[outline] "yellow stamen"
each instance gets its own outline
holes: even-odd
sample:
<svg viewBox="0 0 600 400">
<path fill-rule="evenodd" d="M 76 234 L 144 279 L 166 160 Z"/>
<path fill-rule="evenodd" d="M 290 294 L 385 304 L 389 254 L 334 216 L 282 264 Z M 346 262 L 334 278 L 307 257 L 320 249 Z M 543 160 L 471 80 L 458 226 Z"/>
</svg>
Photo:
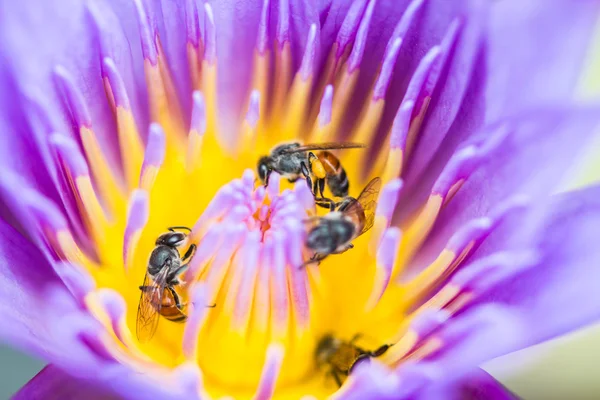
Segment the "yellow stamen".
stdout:
<svg viewBox="0 0 600 400">
<path fill-rule="evenodd" d="M 431 195 L 422 209 L 404 231 L 399 250 L 396 264 L 392 277 L 396 276 L 406 264 L 409 259 L 413 256 L 433 225 L 441 208 L 443 201 L 442 197 L 438 195 Z"/>
<path fill-rule="evenodd" d="M 143 159 L 143 146 L 139 136 L 132 113 L 119 105 L 116 109 L 116 118 L 118 126 L 120 147 L 123 160 L 125 176 L 130 190 L 137 186 Z"/>
<path fill-rule="evenodd" d="M 97 183 L 102 198 L 106 203 L 110 211 L 114 212 L 124 205 L 125 200 L 121 188 L 117 185 L 117 181 L 105 158 L 94 133 L 90 128 L 84 127 L 80 127 L 80 133 L 82 142 L 86 157 L 88 158 L 92 173 Z"/>
</svg>

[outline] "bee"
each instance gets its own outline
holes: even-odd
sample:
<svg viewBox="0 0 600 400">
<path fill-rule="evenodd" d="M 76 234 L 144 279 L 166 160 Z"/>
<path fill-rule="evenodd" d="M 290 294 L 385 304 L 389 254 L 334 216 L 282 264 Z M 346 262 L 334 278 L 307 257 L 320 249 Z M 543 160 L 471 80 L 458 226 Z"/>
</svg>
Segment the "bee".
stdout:
<svg viewBox="0 0 600 400">
<path fill-rule="evenodd" d="M 136 328 L 136 334 L 141 343 L 151 339 L 157 328 L 160 315 L 171 321 L 182 323 L 187 319 L 187 315 L 183 311 L 186 304 L 182 303 L 175 287 L 183 282 L 178 278 L 188 267 L 188 263 L 196 249 L 196 245 L 191 244 L 182 258 L 178 250 L 185 242 L 188 235 L 175 229 L 191 231 L 186 227 L 170 227 L 168 232 L 159 236 L 155 242 L 156 246 L 150 256 L 143 284 L 140 288 L 141 295 L 137 313 Z"/>
<path fill-rule="evenodd" d="M 378 195 L 381 188 L 381 180 L 378 176 L 369 182 L 357 198 L 347 196 L 340 202 L 335 204 L 336 209 L 322 217 L 315 217 L 311 219 L 317 221 L 316 225 L 308 232 L 306 240 L 306 247 L 315 252 L 313 257 L 304 264 L 319 262 L 331 254 L 339 254 L 353 248 L 352 241 L 369 230 L 373 226 Z"/>
<path fill-rule="evenodd" d="M 340 388 L 342 384 L 342 376 L 346 377 L 352 372 L 354 367 L 360 362 L 366 362 L 372 357 L 378 357 L 382 355 L 389 349 L 390 345 L 385 344 L 373 351 L 367 351 L 355 345 L 355 341 L 361 336 L 356 334 L 353 339 L 349 341 L 344 341 L 329 334 L 323 337 L 319 342 L 316 348 L 315 355 L 315 359 L 318 368 L 328 364 L 330 374 Z"/>
<path fill-rule="evenodd" d="M 293 183 L 303 177 L 314 196 L 317 205 L 332 210 L 335 205 L 334 201 L 324 197 L 323 192 L 326 183 L 333 196 L 342 198 L 347 196 L 349 192 L 349 183 L 347 175 L 338 158 L 332 153 L 326 150 L 354 148 L 363 148 L 367 146 L 357 143 L 326 143 L 302 145 L 297 142 L 278 145 L 273 148 L 268 156 L 260 157 L 258 164 L 258 174 L 261 181 L 267 186 L 271 172 L 276 171 Z M 315 154 L 315 150 L 320 150 Z"/>
</svg>

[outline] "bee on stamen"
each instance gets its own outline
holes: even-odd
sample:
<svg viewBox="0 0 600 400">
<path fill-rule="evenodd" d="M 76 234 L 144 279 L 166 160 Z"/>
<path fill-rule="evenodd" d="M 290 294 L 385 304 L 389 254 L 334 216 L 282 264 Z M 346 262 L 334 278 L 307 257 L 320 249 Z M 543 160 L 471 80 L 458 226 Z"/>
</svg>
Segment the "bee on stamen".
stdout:
<svg viewBox="0 0 600 400">
<path fill-rule="evenodd" d="M 328 373 L 341 388 L 344 379 L 351 374 L 357 364 L 363 362 L 368 362 L 370 358 L 382 356 L 389 348 L 391 345 L 385 344 L 373 351 L 365 350 L 355 344 L 361 335 L 356 335 L 349 341 L 344 341 L 329 334 L 323 337 L 319 342 L 315 351 L 315 361 L 319 369 L 326 365 L 329 368 Z"/>
<path fill-rule="evenodd" d="M 261 157 L 258 163 L 258 174 L 262 183 L 267 186 L 271 172 L 275 171 L 293 183 L 299 179 L 304 178 L 315 199 L 315 203 L 319 206 L 333 210 L 336 203 L 323 195 L 326 184 L 334 197 L 343 198 L 349 194 L 349 183 L 347 175 L 338 158 L 328 150 L 358 148 L 365 148 L 365 145 L 357 143 L 326 143 L 302 145 L 297 142 L 278 145 L 272 149 L 269 155 Z"/>
<path fill-rule="evenodd" d="M 371 180 L 363 190 L 358 198 L 348 196 L 338 203 L 334 203 L 334 210 L 321 217 L 314 217 L 308 220 L 316 224 L 308 231 L 305 244 L 308 249 L 314 251 L 314 255 L 303 265 L 318 263 L 330 255 L 342 253 L 353 247 L 352 241 L 369 230 L 373 226 L 378 197 L 381 186 L 381 179 L 378 177 Z"/>
<path fill-rule="evenodd" d="M 188 303 L 182 303 L 175 287 L 183 283 L 180 279 L 181 274 L 186 270 L 196 248 L 196 244 L 191 244 L 182 258 L 177 248 L 183 247 L 187 240 L 187 234 L 175 230 L 191 230 L 186 227 L 170 227 L 168 232 L 159 236 L 155 242 L 156 246 L 150 256 L 143 284 L 140 288 L 141 295 L 138 307 L 136 323 L 136 334 L 139 342 L 145 342 L 151 339 L 156 331 L 160 315 L 173 322 L 184 323 L 188 316 L 183 312 Z"/>
</svg>

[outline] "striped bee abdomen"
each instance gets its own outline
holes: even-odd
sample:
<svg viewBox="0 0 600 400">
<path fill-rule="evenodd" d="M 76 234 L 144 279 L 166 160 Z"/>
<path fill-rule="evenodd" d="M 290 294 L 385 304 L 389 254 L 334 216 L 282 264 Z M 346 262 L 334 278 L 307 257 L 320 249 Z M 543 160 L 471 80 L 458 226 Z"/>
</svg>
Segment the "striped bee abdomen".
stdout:
<svg viewBox="0 0 600 400">
<path fill-rule="evenodd" d="M 327 185 L 334 196 L 339 197 L 346 197 L 349 192 L 349 183 L 347 175 L 339 160 L 335 155 L 328 151 L 321 151 L 318 155 L 318 159 L 322 164 L 327 174 L 326 181 Z"/>
</svg>

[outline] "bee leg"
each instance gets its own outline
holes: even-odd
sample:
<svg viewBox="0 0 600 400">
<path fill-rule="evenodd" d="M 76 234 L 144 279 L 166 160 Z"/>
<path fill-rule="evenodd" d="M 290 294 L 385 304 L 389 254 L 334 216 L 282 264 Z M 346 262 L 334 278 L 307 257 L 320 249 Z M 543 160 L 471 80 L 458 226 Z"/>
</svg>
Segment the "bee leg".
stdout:
<svg viewBox="0 0 600 400">
<path fill-rule="evenodd" d="M 185 282 L 183 282 L 183 281 L 178 278 L 189 268 L 189 264 L 184 264 L 169 274 L 169 280 L 173 286 L 179 285 Z"/>
<path fill-rule="evenodd" d="M 153 286 L 139 286 L 139 289 L 143 292 L 149 292 L 155 289 L 155 287 Z"/>
<path fill-rule="evenodd" d="M 302 161 L 301 164 L 301 171 L 306 180 L 309 190 L 311 190 L 311 192 L 314 196 L 313 185 L 312 180 L 310 176 L 310 172 L 306 165 L 304 161 Z"/>
<path fill-rule="evenodd" d="M 330 211 L 334 211 L 335 207 L 335 204 L 331 199 L 319 197 L 315 197 L 315 204 L 320 207 L 330 209 Z"/>
<path fill-rule="evenodd" d="M 299 268 L 302 268 L 306 266 L 314 263 L 318 263 L 326 257 L 326 254 L 325 256 L 315 253 L 310 259 L 301 264 Z"/>
<path fill-rule="evenodd" d="M 183 311 L 183 307 L 184 307 L 188 304 L 185 304 L 181 303 L 180 297 L 174 289 L 173 287 L 167 286 L 167 288 L 170 292 L 172 295 L 175 302 L 175 306 L 180 310 Z"/>
<path fill-rule="evenodd" d="M 319 178 L 318 183 L 319 188 L 318 186 L 319 192 L 321 197 L 324 198 L 323 189 L 324 191 L 325 183 L 325 179 L 320 179 Z"/>
<path fill-rule="evenodd" d="M 348 372 L 350 374 L 351 374 L 356 366 L 361 363 L 368 363 L 370 362 L 371 354 L 369 353 L 363 353 L 365 354 L 360 354 L 356 359 L 350 368 Z"/>
<path fill-rule="evenodd" d="M 334 379 L 338 386 L 339 387 L 343 386 L 342 385 L 342 381 L 339 375 L 339 371 L 336 369 L 331 369 L 330 373 L 331 375 Z"/>
<path fill-rule="evenodd" d="M 191 258 L 197 247 L 195 244 L 191 244 L 185 254 L 182 259 L 182 261 L 186 261 L 190 258 Z"/>
<path fill-rule="evenodd" d="M 328 256 L 327 255 L 326 253 L 325 255 L 316 253 L 310 258 L 311 262 L 314 262 L 319 263 L 324 259 Z"/>
<path fill-rule="evenodd" d="M 335 211 L 336 207 L 336 205 L 334 201 L 330 199 L 328 199 L 329 201 L 329 207 L 331 212 Z"/>
<path fill-rule="evenodd" d="M 334 253 L 332 254 L 341 254 L 349 250 L 354 248 L 354 245 L 352 244 L 347 244 L 346 247 L 341 250 Z"/>
</svg>

